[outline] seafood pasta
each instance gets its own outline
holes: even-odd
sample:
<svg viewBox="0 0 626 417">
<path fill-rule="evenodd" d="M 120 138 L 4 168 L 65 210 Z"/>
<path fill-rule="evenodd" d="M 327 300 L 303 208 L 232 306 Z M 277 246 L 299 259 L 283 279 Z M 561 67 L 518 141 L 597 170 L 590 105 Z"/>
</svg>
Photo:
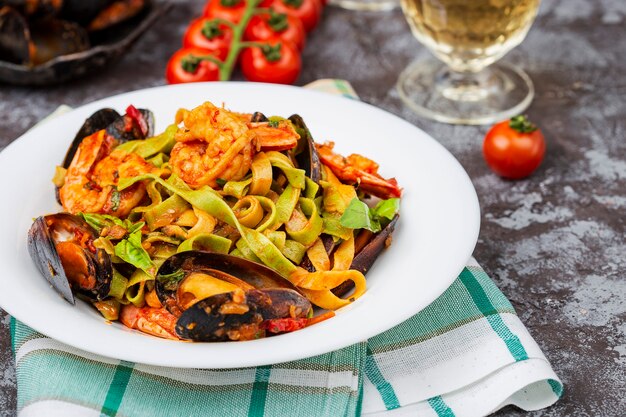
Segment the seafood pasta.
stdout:
<svg viewBox="0 0 626 417">
<path fill-rule="evenodd" d="M 129 106 L 123 117 L 111 109 L 102 109 L 92 115 L 80 129 L 53 181 L 64 212 L 37 217 L 29 232 L 29 251 L 40 272 L 65 299 L 74 304 L 76 296 L 92 304 L 108 320 L 119 320 L 128 327 L 163 338 L 202 341 L 247 340 L 297 330 L 333 316 L 334 311 L 355 301 L 367 290 L 364 275 L 388 243 L 397 220 L 401 190 L 394 179 L 383 179 L 375 162 L 361 155 L 340 156 L 333 151 L 333 143 L 315 143 L 302 118 L 296 115 L 287 118 L 233 112 L 207 102 L 191 110 L 179 109 L 175 121 L 162 132 L 154 136 L 152 112 Z"/>
</svg>

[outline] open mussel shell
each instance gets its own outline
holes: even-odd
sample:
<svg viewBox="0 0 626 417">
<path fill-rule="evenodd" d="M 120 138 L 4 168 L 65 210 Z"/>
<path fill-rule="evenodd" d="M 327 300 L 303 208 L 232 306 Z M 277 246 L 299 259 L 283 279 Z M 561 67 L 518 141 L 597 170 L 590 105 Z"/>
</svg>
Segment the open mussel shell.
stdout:
<svg viewBox="0 0 626 417">
<path fill-rule="evenodd" d="M 144 135 L 138 127 L 128 119 L 127 115 L 121 115 L 113 109 L 109 108 L 104 108 L 97 111 L 87 118 L 75 136 L 65 156 L 62 167 L 67 169 L 70 165 L 83 139 L 105 128 L 107 133 L 117 139 L 120 144 L 131 140 L 144 139 L 154 134 L 154 115 L 150 110 L 144 109 L 138 109 L 146 121 L 148 128 L 148 132 Z"/>
<path fill-rule="evenodd" d="M 65 213 L 37 217 L 28 233 L 28 247 L 30 256 L 38 269 L 56 291 L 72 304 L 76 303 L 73 293 L 78 293 L 90 299 L 102 299 L 108 295 L 112 277 L 112 266 L 109 255 L 103 249 L 98 249 L 93 246 L 93 240 L 97 237 L 97 233 L 80 217 Z"/>
<path fill-rule="evenodd" d="M 85 138 L 105 128 L 107 133 L 116 138 L 119 143 L 123 143 L 130 140 L 143 139 L 154 135 L 154 115 L 150 110 L 144 109 L 138 109 L 146 121 L 148 132 L 144 135 L 140 128 L 126 115 L 121 115 L 116 111 L 110 108 L 103 108 L 92 114 L 83 124 L 74 138 L 67 151 L 62 164 L 63 168 L 68 169 L 80 145 Z M 58 204 L 62 204 L 60 198 L 59 187 L 55 187 L 55 193 Z"/>
<path fill-rule="evenodd" d="M 395 228 L 399 216 L 397 214 L 384 229 L 372 236 L 372 239 L 357 253 L 353 259 L 350 269 L 358 270 L 365 275 L 376 261 L 383 250 L 390 244 L 389 240 Z M 352 281 L 348 280 L 332 290 L 334 294 L 340 297 L 344 295 L 354 287 L 354 283 Z"/>
<path fill-rule="evenodd" d="M 245 340 L 261 329 L 257 326 L 264 320 L 291 317 L 306 317 L 312 309 L 311 303 L 295 289 L 293 285 L 274 271 L 260 264 L 239 257 L 218 253 L 195 251 L 190 251 L 177 254 L 167 259 L 160 267 L 156 277 L 155 287 L 158 298 L 165 308 L 179 318 L 176 329 L 179 336 L 186 339 L 201 341 Z"/>
<path fill-rule="evenodd" d="M 77 22 L 83 25 L 85 25 L 92 21 L 99 13 L 113 1 L 111 0 L 63 0 L 63 4 L 61 14 L 65 19 Z"/>
<path fill-rule="evenodd" d="M 320 238 L 324 246 L 326 253 L 330 255 L 333 251 L 335 247 L 335 243 L 333 238 L 331 235 L 323 234 L 320 237 Z M 316 268 L 315 267 L 310 260 L 306 253 L 303 259 L 299 266 L 303 268 L 309 272 L 315 272 Z"/>
<path fill-rule="evenodd" d="M 0 52 L 0 81 L 18 85 L 46 85 L 57 84 L 90 74 L 120 59 L 140 37 L 146 31 L 164 14 L 175 6 L 170 2 L 146 2 L 146 6 L 135 16 L 106 29 L 88 33 L 91 43 L 90 48 L 81 52 L 58 56 L 40 65 L 35 66 L 29 65 L 25 60 L 20 63 L 5 59 Z M 98 3 L 98 0 L 73 0 L 78 5 L 91 6 L 91 3 Z M 56 17 L 61 19 L 72 20 L 68 13 L 66 17 L 66 10 L 62 10 Z M 102 6 L 93 7 L 100 12 Z M 69 4 L 71 0 L 65 0 L 64 4 Z M 86 19 L 86 23 L 90 23 L 91 19 Z M 30 39 L 23 36 L 22 39 Z"/>
<path fill-rule="evenodd" d="M 50 236 L 46 222 L 44 217 L 38 217 L 34 222 L 29 231 L 28 236 L 28 248 L 30 256 L 38 270 L 47 280 L 54 289 L 65 299 L 72 304 L 76 303 L 68 280 L 62 276 L 64 274 L 61 260 L 56 250 L 54 242 Z"/>
<path fill-rule="evenodd" d="M 384 249 L 389 246 L 390 242 L 388 240 L 391 236 L 394 230 L 400 215 L 396 215 L 387 225 L 385 228 L 373 236 L 371 240 L 356 254 L 351 265 L 351 269 L 354 269 L 366 274 Z"/>
<path fill-rule="evenodd" d="M 115 119 L 106 129 L 108 134 L 116 138 L 120 144 L 128 141 L 148 138 L 154 135 L 154 126 L 155 122 L 153 113 L 149 110 L 145 109 L 138 109 L 146 122 L 148 129 L 146 133 L 142 132 L 138 125 L 131 120 L 128 115 L 121 116 Z"/>
<path fill-rule="evenodd" d="M 93 18 L 89 23 L 87 27 L 90 32 L 101 31 L 115 26 L 121 23 L 129 20 L 141 13 L 149 4 L 149 0 L 118 0 L 114 1 L 106 7 L 102 8 Z"/>
<path fill-rule="evenodd" d="M 236 332 L 244 326 L 258 326 L 263 319 L 254 306 L 247 303 L 246 295 L 241 292 L 230 292 L 215 295 L 199 301 L 184 312 L 177 321 L 176 328 L 176 333 L 182 338 L 196 341 L 209 342 L 225 341 L 238 339 Z M 235 309 L 231 306 L 240 306 Z"/>
<path fill-rule="evenodd" d="M 73 54 L 84 51 L 90 48 L 90 41 L 86 30 L 76 23 L 63 20 L 53 19 L 46 19 L 40 21 L 32 22 L 30 26 L 30 35 L 34 49 L 34 54 L 31 55 L 30 66 L 36 66 L 42 64 L 60 56 Z"/>
<path fill-rule="evenodd" d="M 6 61 L 15 64 L 28 64 L 31 59 L 31 45 L 30 34 L 27 21 L 18 11 L 10 7 L 6 6 L 0 8 L 0 60 Z"/>
<path fill-rule="evenodd" d="M 0 0 L 0 6 L 4 5 L 13 7 L 19 11 L 22 14 L 30 19 L 39 18 L 44 18 L 58 15 L 64 5 L 69 0 Z M 77 0 L 85 3 L 89 3 L 91 1 Z"/>
<path fill-rule="evenodd" d="M 299 318 L 306 317 L 312 308 L 310 302 L 296 291 L 285 288 L 275 288 L 273 289 L 255 289 L 244 292 L 240 290 L 227 293 L 217 294 L 199 301 L 183 312 L 177 321 L 176 332 L 181 338 L 199 341 L 221 341 L 250 339 L 250 333 L 260 332 L 259 325 L 265 320 L 290 317 Z"/>
<path fill-rule="evenodd" d="M 304 297 L 298 292 L 292 289 L 286 288 L 265 288 L 267 289 L 253 290 L 246 292 L 248 304 L 254 305 L 257 310 L 264 320 L 271 319 L 291 317 L 299 318 L 306 317 L 313 307 L 310 301 Z"/>
<path fill-rule="evenodd" d="M 268 122 L 269 120 L 263 113 L 259 112 L 254 112 L 251 117 L 251 122 L 255 123 L 259 123 Z"/>
<path fill-rule="evenodd" d="M 29 67 L 34 67 L 60 56 L 72 54 L 89 49 L 90 43 L 87 31 L 76 23 L 51 18 L 29 22 L 16 10 L 9 7 L 2 7 L 0 11 L 0 60 Z"/>
<path fill-rule="evenodd" d="M 173 314 L 179 315 L 181 311 L 177 297 L 178 288 L 185 279 L 195 273 L 206 274 L 224 280 L 234 277 L 230 283 L 235 286 L 242 287 L 246 285 L 251 289 L 279 288 L 296 289 L 291 283 L 273 270 L 263 265 L 235 256 L 218 253 L 198 251 L 187 251 L 172 256 L 165 261 L 158 270 L 155 283 L 156 293 L 161 303 Z"/>
<path fill-rule="evenodd" d="M 321 162 L 313 139 L 310 132 L 301 116 L 294 114 L 288 118 L 295 127 L 300 135 L 301 136 L 294 152 L 294 156 L 299 168 L 304 169 L 307 176 L 317 183 L 321 180 Z"/>
<path fill-rule="evenodd" d="M 71 163 L 74 156 L 80 144 L 84 138 L 89 136 L 98 131 L 106 128 L 121 117 L 118 112 L 110 108 L 104 108 L 97 111 L 87 118 L 75 136 L 73 141 L 68 150 L 64 159 L 62 166 L 67 169 Z"/>
</svg>

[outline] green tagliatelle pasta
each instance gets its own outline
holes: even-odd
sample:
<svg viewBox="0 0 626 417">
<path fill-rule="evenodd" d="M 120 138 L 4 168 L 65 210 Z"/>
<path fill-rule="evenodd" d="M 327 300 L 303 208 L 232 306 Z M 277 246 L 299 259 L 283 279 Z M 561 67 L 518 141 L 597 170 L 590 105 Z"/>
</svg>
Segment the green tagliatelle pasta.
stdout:
<svg viewBox="0 0 626 417">
<path fill-rule="evenodd" d="M 394 179 L 386 180 L 377 173 L 377 163 L 355 153 L 345 158 L 333 152 L 333 143 L 315 144 L 300 116 L 283 117 L 234 113 L 208 102 L 191 110 L 179 109 L 173 124 L 156 136 L 145 138 L 154 125 L 148 111 L 130 106 L 122 119 L 115 124 L 119 137 L 106 127 L 83 139 L 69 168 L 58 169 L 55 178 L 59 199 L 67 213 L 53 220 L 71 226 L 58 249 L 75 258 L 72 285 L 83 285 L 77 293 L 88 298 L 104 317 L 161 337 L 203 340 L 186 332 L 203 331 L 195 320 L 197 309 L 226 315 L 246 313 L 258 303 L 266 303 L 277 312 L 254 315 L 255 323 L 242 323 L 236 328 L 214 328 L 214 337 L 242 340 L 258 337 L 258 333 L 278 332 L 311 324 L 311 304 L 333 311 L 351 303 L 366 291 L 364 272 L 372 265 L 370 255 L 376 256 L 388 242 L 398 214 L 400 191 Z M 265 265 L 289 282 L 257 265 L 233 258 L 237 256 Z M 271 281 L 251 284 L 247 273 Z M 371 195 L 383 198 L 378 204 L 369 199 Z M 244 271 L 230 274 L 230 267 Z M 293 299 L 282 305 L 281 297 Z M 39 218 L 36 227 L 44 227 Z"/>
</svg>

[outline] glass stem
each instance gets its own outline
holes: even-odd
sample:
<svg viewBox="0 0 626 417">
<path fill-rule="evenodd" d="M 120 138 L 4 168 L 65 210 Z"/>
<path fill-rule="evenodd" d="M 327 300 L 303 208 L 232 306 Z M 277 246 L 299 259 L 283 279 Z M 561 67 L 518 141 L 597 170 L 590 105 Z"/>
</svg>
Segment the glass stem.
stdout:
<svg viewBox="0 0 626 417">
<path fill-rule="evenodd" d="M 466 72 L 456 71 L 448 67 L 443 67 L 436 76 L 436 89 L 445 97 L 451 100 L 456 101 L 472 102 L 482 100 L 486 98 L 494 87 L 494 77 L 488 67 L 478 72 Z"/>
</svg>

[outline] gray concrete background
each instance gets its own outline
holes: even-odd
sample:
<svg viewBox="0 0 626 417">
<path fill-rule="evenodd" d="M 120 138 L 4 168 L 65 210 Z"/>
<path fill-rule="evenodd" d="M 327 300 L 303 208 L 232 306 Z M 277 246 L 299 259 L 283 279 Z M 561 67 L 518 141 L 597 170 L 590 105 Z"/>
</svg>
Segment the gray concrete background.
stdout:
<svg viewBox="0 0 626 417">
<path fill-rule="evenodd" d="M 304 56 L 304 70 L 297 84 L 305 84 L 316 79 L 333 77 L 348 79 L 363 99 L 417 124 L 447 147 L 467 170 L 477 190 L 482 210 L 482 226 L 475 256 L 509 299 L 565 384 L 565 396 L 551 408 L 527 414 L 511 407 L 498 412 L 497 416 L 579 416 L 610 417 L 626 415 L 626 247 L 625 230 L 626 190 L 626 3 L 622 0 L 543 0 L 538 18 L 524 43 L 503 59 L 525 68 L 535 83 L 537 95 L 528 113 L 542 128 L 548 143 L 545 162 L 529 180 L 512 182 L 497 178 L 484 164 L 481 152 L 482 138 L 488 128 L 448 126 L 420 119 L 403 106 L 393 86 L 400 71 L 412 61 L 429 55 L 413 38 L 400 12 L 356 13 L 328 7 L 320 27 L 310 36 Z M 181 3 L 134 47 L 130 55 L 106 71 L 66 85 L 39 90 L 0 85 L 0 150 L 62 103 L 77 106 L 117 93 L 164 84 L 163 71 L 169 55 L 178 48 L 186 23 L 202 9 L 199 1 Z M 9 345 L 8 316 L 0 310 L 0 417 L 15 415 L 16 377 Z"/>
</svg>

